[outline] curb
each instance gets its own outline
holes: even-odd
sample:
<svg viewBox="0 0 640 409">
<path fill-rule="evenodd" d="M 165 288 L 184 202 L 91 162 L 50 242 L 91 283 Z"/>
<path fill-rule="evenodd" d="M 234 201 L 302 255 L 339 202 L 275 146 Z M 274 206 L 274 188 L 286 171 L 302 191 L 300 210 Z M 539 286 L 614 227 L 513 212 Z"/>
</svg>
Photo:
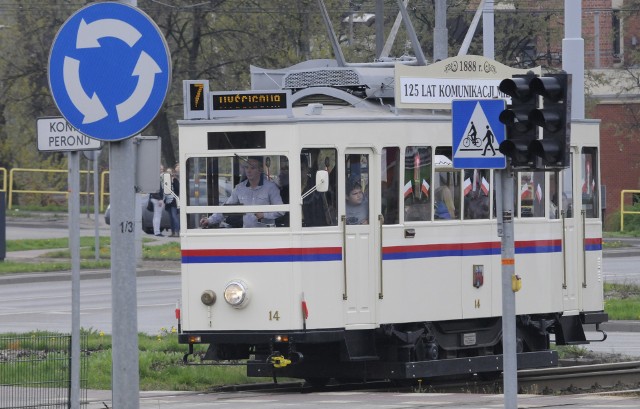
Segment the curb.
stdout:
<svg viewBox="0 0 640 409">
<path fill-rule="evenodd" d="M 640 321 L 608 321 L 600 324 L 600 329 L 605 332 L 640 332 Z M 585 329 L 591 330 L 595 331 L 595 325 L 585 325 Z"/>
<path fill-rule="evenodd" d="M 26 273 L 10 275 L 0 276 L 0 285 L 15 284 L 21 284 L 37 282 L 48 282 L 71 281 L 71 271 L 63 271 L 61 272 L 37 273 Z M 136 271 L 136 277 L 169 276 L 180 276 L 180 270 L 158 270 L 145 268 Z M 111 277 L 111 270 L 96 270 L 92 271 L 82 270 L 80 273 L 80 280 L 103 279 Z"/>
</svg>

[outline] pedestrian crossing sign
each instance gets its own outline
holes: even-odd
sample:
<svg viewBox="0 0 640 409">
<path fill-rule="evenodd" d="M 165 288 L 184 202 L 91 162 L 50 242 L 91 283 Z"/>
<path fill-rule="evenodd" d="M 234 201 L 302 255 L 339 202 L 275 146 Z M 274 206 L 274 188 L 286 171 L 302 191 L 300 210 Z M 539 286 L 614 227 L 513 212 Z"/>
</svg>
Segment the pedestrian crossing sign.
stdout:
<svg viewBox="0 0 640 409">
<path fill-rule="evenodd" d="M 505 125 L 499 121 L 499 115 L 505 108 L 505 101 L 501 99 L 492 99 L 488 100 L 456 100 L 452 102 L 452 131 L 453 167 L 459 169 L 503 169 L 506 165 L 506 158 L 498 149 L 501 142 L 505 140 Z"/>
</svg>

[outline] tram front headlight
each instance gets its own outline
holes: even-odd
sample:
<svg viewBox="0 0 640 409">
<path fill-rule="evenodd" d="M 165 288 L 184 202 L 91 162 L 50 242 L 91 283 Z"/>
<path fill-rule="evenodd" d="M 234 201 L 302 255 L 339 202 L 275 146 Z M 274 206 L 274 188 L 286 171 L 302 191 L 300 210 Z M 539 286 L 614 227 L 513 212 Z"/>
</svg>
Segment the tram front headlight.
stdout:
<svg viewBox="0 0 640 409">
<path fill-rule="evenodd" d="M 228 283 L 225 288 L 224 293 L 224 298 L 226 302 L 230 305 L 235 308 L 241 308 L 245 307 L 248 302 L 248 288 L 245 282 L 239 280 L 235 280 Z"/>
</svg>

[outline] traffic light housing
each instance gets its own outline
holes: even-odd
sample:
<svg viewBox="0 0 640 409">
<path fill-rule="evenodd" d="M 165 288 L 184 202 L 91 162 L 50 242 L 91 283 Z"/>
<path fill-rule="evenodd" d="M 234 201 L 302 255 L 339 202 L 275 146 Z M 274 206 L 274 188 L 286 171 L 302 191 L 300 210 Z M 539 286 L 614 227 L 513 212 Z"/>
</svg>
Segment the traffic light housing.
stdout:
<svg viewBox="0 0 640 409">
<path fill-rule="evenodd" d="M 531 143 L 539 138 L 537 127 L 530 121 L 529 114 L 537 109 L 538 97 L 532 92 L 530 84 L 536 77 L 532 71 L 524 75 L 515 75 L 511 78 L 503 80 L 499 85 L 499 90 L 505 94 L 510 96 L 512 101 L 508 108 L 500 113 L 499 120 L 506 125 L 506 139 L 500 143 L 499 151 L 511 159 L 511 166 L 516 169 L 535 169 L 537 160 L 530 148 Z"/>
<path fill-rule="evenodd" d="M 563 72 L 558 74 L 552 74 L 542 77 L 534 78 L 530 84 L 531 91 L 537 96 L 541 96 L 543 101 L 543 108 L 534 110 L 530 114 L 529 121 L 543 129 L 543 138 L 535 141 L 530 146 L 531 152 L 542 159 L 542 170 L 554 170 L 567 168 L 569 164 L 570 136 L 571 132 L 571 75 Z"/>
</svg>

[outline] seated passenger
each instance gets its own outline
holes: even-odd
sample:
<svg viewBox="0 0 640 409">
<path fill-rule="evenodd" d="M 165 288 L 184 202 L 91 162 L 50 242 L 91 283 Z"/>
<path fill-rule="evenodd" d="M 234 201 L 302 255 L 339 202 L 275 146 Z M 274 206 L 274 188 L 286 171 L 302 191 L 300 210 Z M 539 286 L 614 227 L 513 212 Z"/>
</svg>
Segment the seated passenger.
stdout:
<svg viewBox="0 0 640 409">
<path fill-rule="evenodd" d="M 453 197 L 452 193 L 450 189 L 447 185 L 443 184 L 436 189 L 434 195 L 435 206 L 434 213 L 435 219 L 452 219 L 455 215 L 455 208 L 453 202 Z"/>
<path fill-rule="evenodd" d="M 234 189 L 231 195 L 223 205 L 281 205 L 283 203 L 278 186 L 273 182 L 267 179 L 262 172 L 263 168 L 263 162 L 262 157 L 250 157 L 243 165 L 246 175 L 246 179 L 239 183 Z M 275 224 L 275 219 L 283 215 L 283 212 L 259 212 L 257 213 L 247 213 L 243 214 L 243 227 L 257 227 Z M 204 228 L 214 225 L 218 225 L 225 218 L 225 214 L 213 214 L 208 217 L 203 217 L 200 221 L 200 226 Z"/>
<path fill-rule="evenodd" d="M 360 180 L 356 177 L 351 177 L 347 183 L 346 200 L 346 223 L 352 225 L 368 224 L 368 202 L 364 196 L 364 194 Z"/>
</svg>

